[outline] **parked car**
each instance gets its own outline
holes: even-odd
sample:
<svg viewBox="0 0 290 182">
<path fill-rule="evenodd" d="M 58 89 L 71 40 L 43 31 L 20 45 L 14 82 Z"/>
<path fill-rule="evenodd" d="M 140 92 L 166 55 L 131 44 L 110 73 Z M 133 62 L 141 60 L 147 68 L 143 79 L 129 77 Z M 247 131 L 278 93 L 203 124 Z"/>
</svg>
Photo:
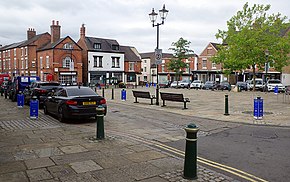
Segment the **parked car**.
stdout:
<svg viewBox="0 0 290 182">
<path fill-rule="evenodd" d="M 190 88 L 198 89 L 202 89 L 202 88 L 204 85 L 204 83 L 200 80 L 195 80 L 190 84 Z"/>
<path fill-rule="evenodd" d="M 216 87 L 216 83 L 213 81 L 207 81 L 202 88 L 203 89 L 207 90 L 211 89 L 215 89 Z"/>
<path fill-rule="evenodd" d="M 162 88 L 166 88 L 170 87 L 170 82 L 168 80 L 167 82 L 163 82 L 159 83 L 159 87 Z"/>
<path fill-rule="evenodd" d="M 43 108 L 46 115 L 50 113 L 57 116 L 60 122 L 62 122 L 69 118 L 83 118 L 96 117 L 96 109 L 98 106 L 102 106 L 105 108 L 104 112 L 105 116 L 107 112 L 107 107 L 105 99 L 94 92 L 91 88 L 82 86 L 72 86 L 68 87 L 60 87 L 56 92 L 51 92 L 44 102 Z"/>
<path fill-rule="evenodd" d="M 178 84 L 180 87 L 181 88 L 190 88 L 191 81 L 189 80 L 183 80 L 178 83 Z"/>
<path fill-rule="evenodd" d="M 264 84 L 263 79 L 259 78 L 256 78 L 255 81 L 256 82 L 255 85 L 255 90 L 258 91 L 258 90 L 263 91 L 264 89 Z M 254 80 L 251 80 L 249 83 L 249 89 L 252 90 L 253 90 L 254 84 Z"/>
<path fill-rule="evenodd" d="M 247 91 L 248 89 L 248 84 L 245 82 L 237 82 L 236 84 L 236 88 L 237 86 L 241 92 L 243 90 Z"/>
<path fill-rule="evenodd" d="M 280 80 L 276 79 L 272 79 L 268 80 L 267 84 L 267 88 L 266 88 L 268 92 L 274 91 L 275 87 L 278 86 L 278 92 L 283 92 L 285 91 L 285 87 L 281 82 Z"/>
<path fill-rule="evenodd" d="M 52 90 L 56 90 L 60 85 L 60 83 L 56 82 L 42 82 L 36 81 L 38 82 L 32 82 L 31 85 L 27 86 L 23 92 L 24 96 L 24 104 L 25 104 L 29 105 L 30 101 L 33 97 L 35 97 L 37 98 L 39 102 L 39 106 L 42 106 L 44 101 L 47 97 L 48 93 L 52 91 Z"/>
<path fill-rule="evenodd" d="M 173 81 L 170 85 L 171 88 L 177 88 L 177 81 Z"/>
<path fill-rule="evenodd" d="M 220 83 L 216 85 L 216 89 L 219 90 L 223 90 L 221 91 L 226 90 L 230 91 L 231 89 L 231 84 L 230 86 L 229 82 L 225 81 L 224 81 L 220 82 Z"/>
</svg>

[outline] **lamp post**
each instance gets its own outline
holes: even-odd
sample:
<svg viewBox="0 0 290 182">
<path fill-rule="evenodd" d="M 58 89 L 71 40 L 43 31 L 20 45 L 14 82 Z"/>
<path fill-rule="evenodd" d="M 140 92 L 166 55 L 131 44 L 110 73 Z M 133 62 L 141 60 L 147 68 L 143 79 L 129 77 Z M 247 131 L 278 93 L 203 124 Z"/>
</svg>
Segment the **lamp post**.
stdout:
<svg viewBox="0 0 290 182">
<path fill-rule="evenodd" d="M 265 51 L 266 60 L 265 69 L 265 89 L 263 90 L 268 91 L 267 86 L 267 76 L 269 67 L 268 60 L 269 55 L 269 51 L 267 48 Z"/>
<path fill-rule="evenodd" d="M 152 23 L 152 26 L 155 27 L 156 25 L 157 29 L 157 43 L 156 50 L 160 49 L 159 48 L 159 26 L 164 24 L 164 22 L 169 11 L 165 9 L 165 5 L 162 6 L 164 7 L 160 10 L 159 11 L 160 17 L 162 21 L 163 22 L 159 23 L 156 22 L 157 16 L 159 14 L 155 13 L 154 8 L 153 8 L 151 13 L 149 15 L 150 19 Z M 156 64 L 157 70 L 157 77 L 156 94 L 156 105 L 159 105 L 159 89 L 158 72 L 158 64 Z"/>
</svg>

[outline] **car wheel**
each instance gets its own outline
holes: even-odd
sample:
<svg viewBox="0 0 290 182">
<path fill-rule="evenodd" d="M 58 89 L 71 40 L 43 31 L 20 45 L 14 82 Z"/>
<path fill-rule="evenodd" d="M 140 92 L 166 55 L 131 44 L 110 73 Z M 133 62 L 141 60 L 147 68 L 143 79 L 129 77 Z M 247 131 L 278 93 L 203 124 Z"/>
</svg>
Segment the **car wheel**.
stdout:
<svg viewBox="0 0 290 182">
<path fill-rule="evenodd" d="M 46 106 L 44 104 L 43 108 L 44 110 L 44 114 L 46 115 L 50 114 L 49 113 Z"/>
<path fill-rule="evenodd" d="M 58 110 L 58 119 L 60 122 L 64 122 L 65 120 L 63 112 L 63 108 L 61 106 Z"/>
</svg>

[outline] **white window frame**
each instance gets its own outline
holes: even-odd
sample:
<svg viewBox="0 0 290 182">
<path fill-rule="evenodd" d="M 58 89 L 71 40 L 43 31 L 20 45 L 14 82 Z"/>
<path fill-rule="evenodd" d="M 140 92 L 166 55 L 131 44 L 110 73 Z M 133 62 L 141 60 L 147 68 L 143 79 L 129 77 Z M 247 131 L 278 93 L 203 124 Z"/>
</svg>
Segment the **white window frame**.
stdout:
<svg viewBox="0 0 290 182">
<path fill-rule="evenodd" d="M 40 64 L 38 65 L 40 65 L 40 69 L 43 69 L 43 59 L 42 55 L 39 59 Z"/>
<path fill-rule="evenodd" d="M 26 45 L 25 50 L 25 56 L 29 55 L 28 54 L 28 47 Z"/>
<path fill-rule="evenodd" d="M 24 61 L 22 57 L 21 60 L 21 69 L 24 69 Z"/>
<path fill-rule="evenodd" d="M 216 63 L 212 62 L 212 69 L 216 69 Z"/>
<path fill-rule="evenodd" d="M 68 56 L 64 58 L 63 61 L 62 67 L 65 68 L 70 68 L 71 62 L 74 60 L 70 59 L 72 58 Z"/>
<path fill-rule="evenodd" d="M 11 62 L 9 58 L 8 60 L 8 68 L 10 71 L 11 67 Z"/>
<path fill-rule="evenodd" d="M 25 48 L 21 47 L 21 55 L 23 58 L 24 54 L 24 49 Z"/>
<path fill-rule="evenodd" d="M 26 56 L 25 61 L 25 69 L 28 69 L 29 65 L 28 67 L 28 58 Z"/>
<path fill-rule="evenodd" d="M 135 62 L 129 62 L 129 71 L 135 71 L 134 66 L 135 66 Z"/>
<path fill-rule="evenodd" d="M 46 68 L 49 68 L 49 56 L 46 56 Z"/>
<path fill-rule="evenodd" d="M 207 68 L 207 59 L 202 59 L 202 69 L 206 69 Z M 204 63 L 206 63 L 204 64 Z M 204 66 L 205 65 L 205 66 Z"/>
<path fill-rule="evenodd" d="M 14 48 L 14 55 L 16 58 L 16 48 Z"/>
<path fill-rule="evenodd" d="M 14 58 L 14 69 L 16 69 L 17 65 L 16 58 Z"/>
<path fill-rule="evenodd" d="M 120 57 L 111 57 L 112 61 L 112 68 L 120 68 Z"/>
</svg>

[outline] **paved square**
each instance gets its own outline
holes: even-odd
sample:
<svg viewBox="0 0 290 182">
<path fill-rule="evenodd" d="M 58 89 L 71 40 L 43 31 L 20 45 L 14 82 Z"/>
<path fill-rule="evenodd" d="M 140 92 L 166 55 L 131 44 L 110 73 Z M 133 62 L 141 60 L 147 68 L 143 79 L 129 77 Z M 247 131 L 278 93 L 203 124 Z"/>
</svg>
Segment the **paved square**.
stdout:
<svg viewBox="0 0 290 182">
<path fill-rule="evenodd" d="M 74 169 L 76 173 L 82 173 L 90 171 L 100 170 L 103 169 L 102 167 L 97 164 L 93 161 L 91 160 L 87 160 L 89 161 L 85 161 L 70 163 L 70 166 Z"/>
</svg>

